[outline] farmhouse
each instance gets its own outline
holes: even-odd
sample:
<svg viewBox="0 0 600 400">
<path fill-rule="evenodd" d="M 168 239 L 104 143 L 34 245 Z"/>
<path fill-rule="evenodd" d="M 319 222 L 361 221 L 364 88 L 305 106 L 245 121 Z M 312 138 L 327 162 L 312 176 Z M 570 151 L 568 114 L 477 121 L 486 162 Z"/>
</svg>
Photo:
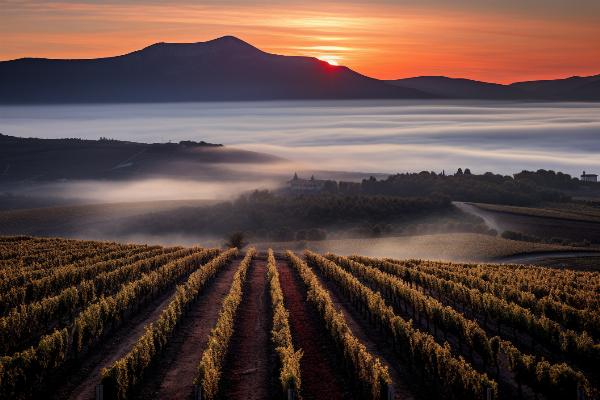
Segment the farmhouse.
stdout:
<svg viewBox="0 0 600 400">
<path fill-rule="evenodd" d="M 586 172 L 584 170 L 583 173 L 581 176 L 581 180 L 585 182 L 594 182 L 594 183 L 598 182 L 598 175 L 596 174 L 586 174 Z"/>
<path fill-rule="evenodd" d="M 292 179 L 288 182 L 290 191 L 294 193 L 317 193 L 321 192 L 324 188 L 327 181 L 325 180 L 316 180 L 312 175 L 310 179 L 302 179 L 295 173 Z"/>
</svg>

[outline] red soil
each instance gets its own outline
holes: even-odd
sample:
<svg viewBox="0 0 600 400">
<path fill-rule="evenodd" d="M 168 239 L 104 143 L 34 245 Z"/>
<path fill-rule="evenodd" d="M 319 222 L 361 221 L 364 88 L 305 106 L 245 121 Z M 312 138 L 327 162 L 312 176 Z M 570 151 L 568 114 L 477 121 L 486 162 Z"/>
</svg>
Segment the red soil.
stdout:
<svg viewBox="0 0 600 400">
<path fill-rule="evenodd" d="M 281 284 L 286 306 L 290 314 L 290 325 L 295 349 L 301 348 L 304 353 L 301 362 L 302 395 L 304 400 L 315 399 L 346 399 L 353 397 L 347 390 L 349 386 L 342 375 L 341 366 L 337 366 L 331 353 L 333 349 L 322 321 L 306 300 L 306 290 L 298 275 L 287 262 L 278 262 L 277 266 L 279 271 Z"/>
<path fill-rule="evenodd" d="M 369 325 L 368 321 L 360 316 L 352 307 L 351 303 L 344 298 L 341 293 L 332 282 L 328 282 L 320 276 L 318 268 L 313 268 L 313 270 L 319 278 L 321 285 L 329 291 L 331 298 L 337 309 L 342 312 L 352 332 L 366 347 L 371 354 L 380 359 L 381 362 L 388 367 L 393 384 L 394 394 L 394 399 L 413 399 L 415 398 L 405 382 L 409 380 L 408 372 L 396 359 L 391 348 L 386 343 L 385 337 L 378 331 Z"/>
<path fill-rule="evenodd" d="M 233 276 L 239 265 L 240 259 L 224 267 L 208 285 L 198 299 L 190 309 L 166 347 L 160 359 L 144 379 L 138 398 L 145 399 L 161 399 L 161 400 L 190 398 L 193 394 L 193 381 L 197 372 L 197 367 L 208 341 L 208 337 L 211 330 L 216 323 L 223 299 L 229 291 Z"/>
<path fill-rule="evenodd" d="M 272 389 L 275 372 L 272 363 L 274 352 L 270 339 L 271 321 L 272 315 L 266 277 L 266 262 L 262 260 L 256 260 L 249 270 L 242 300 L 235 325 L 235 331 L 230 344 L 228 357 L 224 367 L 224 373 L 222 383 L 222 394 L 224 399 L 242 399 L 246 400 L 274 398 Z"/>
</svg>

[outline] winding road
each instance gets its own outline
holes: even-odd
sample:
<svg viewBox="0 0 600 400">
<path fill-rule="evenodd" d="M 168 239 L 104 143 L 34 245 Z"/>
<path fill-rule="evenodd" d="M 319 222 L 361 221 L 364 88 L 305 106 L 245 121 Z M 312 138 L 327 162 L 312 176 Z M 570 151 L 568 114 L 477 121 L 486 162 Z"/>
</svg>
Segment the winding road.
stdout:
<svg viewBox="0 0 600 400">
<path fill-rule="evenodd" d="M 500 258 L 493 261 L 504 264 L 534 264 L 538 262 L 550 259 L 575 258 L 580 257 L 600 257 L 600 251 L 576 250 L 570 251 L 546 251 L 534 252 L 526 254 L 517 254 Z M 451 203 L 462 211 L 476 216 L 482 218 L 484 222 L 490 229 L 494 229 L 499 233 L 505 231 L 490 214 L 474 205 L 468 203 L 455 201 Z"/>
<path fill-rule="evenodd" d="M 469 214 L 474 215 L 483 219 L 484 223 L 491 229 L 493 229 L 500 233 L 504 231 L 493 217 L 491 217 L 488 213 L 469 203 L 453 201 L 452 204 L 462 211 Z"/>
</svg>

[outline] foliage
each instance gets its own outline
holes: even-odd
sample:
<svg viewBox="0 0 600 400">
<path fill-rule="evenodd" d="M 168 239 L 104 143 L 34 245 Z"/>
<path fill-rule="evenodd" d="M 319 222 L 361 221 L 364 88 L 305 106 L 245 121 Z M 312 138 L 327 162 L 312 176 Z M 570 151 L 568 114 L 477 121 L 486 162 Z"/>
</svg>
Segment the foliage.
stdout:
<svg viewBox="0 0 600 400">
<path fill-rule="evenodd" d="M 241 249 L 247 245 L 248 244 L 245 240 L 245 236 L 243 232 L 234 232 L 228 236 L 227 241 L 225 244 L 226 249 L 227 248 L 236 248 Z"/>
<path fill-rule="evenodd" d="M 0 398 L 23 398 L 45 381 L 50 372 L 62 367 L 66 361 L 79 358 L 99 342 L 110 328 L 117 327 L 124 321 L 127 314 L 136 310 L 143 303 L 158 296 L 196 268 L 202 263 L 218 254 L 218 250 L 194 249 L 191 255 L 178 259 L 174 259 L 156 270 L 144 274 L 138 279 L 123 285 L 118 292 L 111 296 L 102 298 L 81 311 L 70 326 L 53 332 L 42 337 L 36 346 L 0 359 Z"/>
<path fill-rule="evenodd" d="M 280 241 L 295 240 L 297 233 L 306 238 L 322 239 L 326 233 L 323 229 L 352 227 L 399 221 L 415 220 L 426 215 L 452 212 L 452 207 L 448 199 L 435 196 L 427 198 L 408 198 L 384 196 L 344 195 L 288 196 L 278 195 L 268 191 L 257 191 L 244 195 L 231 202 L 225 202 L 203 207 L 187 207 L 176 210 L 132 218 L 126 225 L 127 231 L 160 232 L 185 232 L 197 234 L 224 235 L 234 231 L 251 233 L 256 237 L 276 239 Z"/>
<path fill-rule="evenodd" d="M 392 175 L 385 179 L 379 180 L 372 178 L 362 181 L 361 190 L 362 194 L 424 197 L 438 195 L 446 196 L 454 201 L 461 201 L 516 205 L 530 205 L 545 201 L 564 201 L 569 197 L 559 190 L 575 189 L 579 187 L 579 181 L 575 180 L 568 175 L 551 171 L 539 170 L 535 172 L 524 171 L 511 177 L 486 173 L 481 175 L 467 174 L 461 172 L 454 175 L 437 174 L 432 172 L 409 173 Z"/>
<path fill-rule="evenodd" d="M 455 308 L 459 304 L 466 308 L 470 309 L 472 314 L 483 315 L 484 319 L 483 325 L 487 325 L 486 319 L 491 316 L 498 322 L 528 333 L 533 337 L 550 346 L 557 352 L 562 353 L 568 358 L 592 362 L 598 357 L 599 347 L 586 332 L 580 334 L 564 329 L 558 324 L 545 317 L 536 318 L 528 311 L 515 304 L 511 304 L 489 293 L 482 293 L 474 288 L 469 288 L 459 283 L 439 278 L 433 275 L 422 272 L 417 269 L 383 260 L 357 256 L 353 256 L 352 259 L 399 277 L 410 284 L 433 293 L 445 302 L 453 304 Z M 545 394 L 551 396 L 555 393 L 560 392 L 563 388 L 540 382 L 540 376 L 535 374 L 522 374 L 521 362 L 525 363 L 535 369 L 537 365 L 546 365 L 547 361 L 543 357 L 539 358 L 531 355 L 524 354 L 508 341 L 501 341 L 501 349 L 508 358 L 519 361 L 510 363 L 510 368 L 516 375 L 517 383 L 526 383 Z M 565 376 L 574 381 L 589 394 L 595 392 L 583 374 L 566 365 L 547 364 L 554 370 L 560 370 Z M 555 382 L 559 382 L 562 378 L 558 378 Z M 490 339 L 490 346 L 493 347 Z"/>
<path fill-rule="evenodd" d="M 200 386 L 202 393 L 202 398 L 209 400 L 216 398 L 219 390 L 220 379 L 222 374 L 222 370 L 231 337 L 233 334 L 235 319 L 239 305 L 242 300 L 243 294 L 243 287 L 246 279 L 247 271 L 256 253 L 256 249 L 252 248 L 247 251 L 246 255 L 240 264 L 234 276 L 230 289 L 223 302 L 218 319 L 209 336 L 208 345 L 202 354 L 194 384 Z"/>
<path fill-rule="evenodd" d="M 227 250 L 199 268 L 197 264 L 193 266 L 195 271 L 191 274 L 185 284 L 178 286 L 175 295 L 156 321 L 147 326 L 144 333 L 136 342 L 128 353 L 109 367 L 102 371 L 102 380 L 105 390 L 106 399 L 125 399 L 131 391 L 141 380 L 146 370 L 168 342 L 171 334 L 189 306 L 194 301 L 210 279 L 237 254 L 238 250 L 234 248 Z"/>
<path fill-rule="evenodd" d="M 428 378 L 438 385 L 453 398 L 471 399 L 476 400 L 482 397 L 487 387 L 497 396 L 497 384 L 486 375 L 478 372 L 461 357 L 457 358 L 452 353 L 448 343 L 441 347 L 431 335 L 413 328 L 412 322 L 408 322 L 397 316 L 391 307 L 387 305 L 379 293 L 372 290 L 363 284 L 355 277 L 324 257 L 306 250 L 305 255 L 309 264 L 318 268 L 324 276 L 335 282 L 352 301 L 360 303 L 369 318 L 374 318 L 393 343 L 397 354 L 405 358 L 419 370 L 425 371 Z"/>
<path fill-rule="evenodd" d="M 280 284 L 279 277 L 273 252 L 270 248 L 268 251 L 267 277 L 269 284 L 269 289 L 273 313 L 273 328 L 271 332 L 272 340 L 279 358 L 279 378 L 284 394 L 290 389 L 297 393 L 301 392 L 301 384 L 300 361 L 303 354 L 302 350 L 295 351 L 292 341 L 292 336 L 289 324 L 289 313 L 285 307 L 283 293 Z"/>
<path fill-rule="evenodd" d="M 326 289 L 322 287 L 313 271 L 299 258 L 293 253 L 288 251 L 287 256 L 291 264 L 298 272 L 302 280 L 308 289 L 307 300 L 316 308 L 333 340 L 337 345 L 337 350 L 341 354 L 361 387 L 364 394 L 373 399 L 380 399 L 388 386 L 392 383 L 387 367 L 381 364 L 380 360 L 372 355 L 366 348 L 352 333 L 342 312 L 336 309 Z"/>
</svg>

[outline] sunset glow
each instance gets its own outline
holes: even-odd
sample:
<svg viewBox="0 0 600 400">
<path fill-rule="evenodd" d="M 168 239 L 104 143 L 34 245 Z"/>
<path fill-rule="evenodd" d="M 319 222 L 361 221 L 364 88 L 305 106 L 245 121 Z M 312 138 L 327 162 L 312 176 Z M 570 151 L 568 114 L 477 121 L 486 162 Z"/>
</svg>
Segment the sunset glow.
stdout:
<svg viewBox="0 0 600 400">
<path fill-rule="evenodd" d="M 391 79 L 421 75 L 442 75 L 500 82 L 597 74 L 600 70 L 600 2 L 589 0 L 578 1 L 576 6 L 536 0 L 524 4 L 509 1 L 492 5 L 488 2 L 396 1 L 380 0 L 364 4 L 360 1 L 323 3 L 314 1 L 281 3 L 262 1 L 252 3 L 233 0 L 225 3 L 213 1 L 198 3 L 182 1 L 157 2 L 149 0 L 141 1 L 103 2 L 91 0 L 23 1 L 3 1 L 0 17 L 0 59 L 4 60 L 22 57 L 91 58 L 127 53 L 157 42 L 197 42 L 233 34 L 265 51 L 280 54 L 313 56 L 334 65 L 345 65 L 361 73 L 383 79 Z"/>
<path fill-rule="evenodd" d="M 318 56 L 317 58 L 328 63 L 328 64 L 336 66 L 339 65 L 339 59 L 341 59 L 337 56 L 325 55 L 320 55 L 322 56 Z"/>
</svg>

